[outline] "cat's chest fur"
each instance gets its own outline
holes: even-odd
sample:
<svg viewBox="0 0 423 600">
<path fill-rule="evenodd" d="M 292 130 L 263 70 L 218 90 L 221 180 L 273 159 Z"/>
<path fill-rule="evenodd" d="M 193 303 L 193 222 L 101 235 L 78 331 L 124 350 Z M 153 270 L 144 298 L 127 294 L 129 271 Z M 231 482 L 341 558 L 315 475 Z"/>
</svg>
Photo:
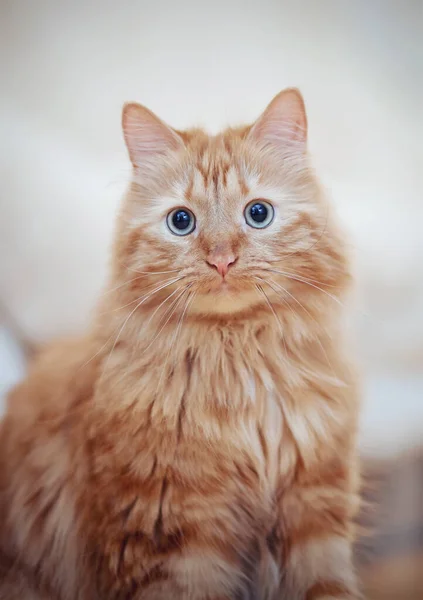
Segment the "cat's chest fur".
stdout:
<svg viewBox="0 0 423 600">
<path fill-rule="evenodd" d="M 237 340 L 228 338 L 215 349 L 212 341 L 195 349 L 187 348 L 178 361 L 140 372 L 137 368 L 128 369 L 126 377 L 114 386 L 107 383 L 110 399 L 130 390 L 120 407 L 103 419 L 100 414 L 92 424 L 87 445 L 91 464 L 90 487 L 94 496 L 89 527 L 113 581 L 127 577 L 140 578 L 147 561 L 152 569 L 163 553 L 179 553 L 193 544 L 213 547 L 218 543 L 227 547 L 226 551 L 243 557 L 258 552 L 258 546 L 264 545 L 276 522 L 275 498 L 280 481 L 284 424 L 281 390 L 261 348 L 249 348 Z M 278 357 L 272 356 L 271 367 L 278 364 Z"/>
</svg>

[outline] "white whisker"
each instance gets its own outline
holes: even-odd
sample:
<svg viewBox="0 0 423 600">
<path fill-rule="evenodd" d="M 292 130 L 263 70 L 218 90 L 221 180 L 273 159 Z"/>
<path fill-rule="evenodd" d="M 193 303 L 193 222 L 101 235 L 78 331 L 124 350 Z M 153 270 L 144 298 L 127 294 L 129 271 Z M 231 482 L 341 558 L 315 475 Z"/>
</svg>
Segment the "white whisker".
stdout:
<svg viewBox="0 0 423 600">
<path fill-rule="evenodd" d="M 165 321 L 157 333 L 148 345 L 143 351 L 143 353 L 147 351 L 156 340 L 165 327 L 172 317 L 175 311 L 171 309 L 176 308 L 178 303 L 181 298 L 190 287 L 192 287 L 193 283 L 183 286 L 183 289 L 165 313 L 164 318 L 166 319 Z M 180 290 L 182 286 L 176 290 L 176 291 Z M 149 320 L 150 322 L 152 317 L 151 316 Z M 162 306 L 163 302 L 159 305 Z M 170 299 L 168 297 L 166 300 Z M 158 310 L 156 309 L 155 313 Z M 167 320 L 166 318 L 167 315 Z"/>
<path fill-rule="evenodd" d="M 107 345 L 112 338 L 115 332 L 113 332 L 106 341 L 93 356 L 85 362 L 78 368 L 77 372 L 82 369 L 90 363 Z"/>
<path fill-rule="evenodd" d="M 148 321 L 144 327 L 146 328 L 151 321 L 155 313 L 157 313 L 158 309 L 164 305 L 172 296 L 183 288 L 183 289 L 177 297 L 171 304 L 170 308 L 165 311 L 164 319 L 169 314 L 168 318 L 161 328 L 147 346 L 141 353 L 136 356 L 141 357 L 151 346 L 158 337 L 174 313 L 178 304 L 179 300 L 185 292 L 192 284 L 188 284 L 184 286 L 179 286 L 176 290 L 167 296 L 165 300 L 161 302 L 154 312 L 150 317 Z M 116 380 L 113 387 L 125 376 L 123 375 L 118 379 Z M 131 362 L 135 353 L 135 348 L 133 348 L 131 356 Z"/>
<path fill-rule="evenodd" d="M 139 296 L 133 300 L 124 305 L 111 309 L 99 314 L 103 315 L 118 311 L 129 306 L 133 304 L 141 299 L 146 298 L 158 291 L 167 287 L 167 286 L 177 282 L 185 278 L 185 276 L 180 276 L 182 277 L 169 279 L 164 282 L 160 282 L 160 286 L 155 289 L 151 291 L 145 296 L 141 297 Z M 158 282 L 156 282 L 147 286 L 143 289 L 147 289 L 152 286 L 157 285 Z"/>
<path fill-rule="evenodd" d="M 253 277 L 256 279 L 257 279 L 263 283 L 266 284 L 274 290 L 272 291 L 276 291 L 270 284 L 268 280 L 261 277 L 255 276 Z M 282 296 L 278 295 L 278 299 L 279 297 L 286 305 L 291 311 L 296 317 L 296 314 L 294 310 L 289 304 Z M 277 284 L 273 280 L 269 280 L 272 281 L 276 286 Z"/>
<path fill-rule="evenodd" d="M 298 275 L 296 272 L 287 270 L 287 271 L 282 272 L 296 277 L 300 277 L 305 280 L 317 284 L 332 288 L 337 288 L 338 286 L 319 281 L 319 280 L 312 279 L 311 277 L 305 277 L 301 275 Z M 276 264 L 284 261 L 269 261 L 270 264 Z M 264 270 L 272 270 L 267 267 L 263 267 Z M 273 269 L 273 272 L 280 272 L 275 269 Z"/>
<path fill-rule="evenodd" d="M 163 305 L 179 291 L 182 289 L 186 289 L 187 285 L 189 285 L 190 284 L 187 284 L 179 286 L 163 300 L 153 312 L 151 315 L 143 328 L 148 328 L 149 323 L 150 324 L 154 317 Z M 167 313 L 167 311 L 165 311 L 165 316 Z"/>
<path fill-rule="evenodd" d="M 173 270 L 175 271 L 152 272 L 148 272 L 142 273 L 138 276 L 124 282 L 117 286 L 113 288 L 109 289 L 102 293 L 100 297 L 102 297 L 115 291 L 137 280 L 142 278 L 145 275 L 154 275 L 178 272 L 178 270 Z"/>
<path fill-rule="evenodd" d="M 175 337 L 175 333 L 174 335 L 169 346 L 169 350 L 168 350 L 164 364 L 157 387 L 157 389 L 159 389 L 162 383 L 163 377 L 164 376 L 166 372 L 167 366 Z M 175 331 L 177 331 L 179 320 L 178 321 L 175 327 Z M 181 315 L 180 320 L 186 309 L 186 305 L 185 308 Z M 176 306 L 174 311 L 173 311 L 171 316 L 173 315 L 176 309 Z"/>
<path fill-rule="evenodd" d="M 177 338 L 178 334 L 182 328 L 182 323 L 189 306 L 192 302 L 196 294 L 195 290 L 189 298 L 188 296 L 187 302 L 179 320 L 178 327 L 178 328 L 175 335 L 175 339 Z"/>
<path fill-rule="evenodd" d="M 133 282 L 141 278 L 141 276 L 139 276 L 132 279 L 128 280 L 113 288 L 109 289 L 102 293 L 100 297 L 103 297 L 125 286 L 126 285 L 128 285 Z"/>
<path fill-rule="evenodd" d="M 186 304 L 182 312 L 175 328 L 175 332 L 172 338 L 166 358 L 164 367 L 161 374 L 160 379 L 158 383 L 158 390 L 162 383 L 162 380 L 164 375 L 170 358 L 171 352 L 179 331 L 180 331 L 184 317 L 187 311 L 189 305 L 192 301 L 196 293 L 195 290 L 190 296 L 188 291 L 188 296 Z"/>
<path fill-rule="evenodd" d="M 325 290 L 315 284 L 312 283 L 308 280 L 298 275 L 294 276 L 286 272 L 273 269 L 265 269 L 265 270 L 285 276 L 289 279 L 303 283 L 312 287 L 320 291 L 326 295 L 338 304 L 343 307 L 344 307 L 343 303 L 337 298 Z"/>
<path fill-rule="evenodd" d="M 320 329 L 321 329 L 320 325 L 317 321 L 311 314 L 303 305 L 303 304 L 296 299 L 290 292 L 273 280 L 270 280 L 274 286 L 285 293 L 295 301 L 314 322 L 318 327 Z M 338 377 L 334 369 L 326 351 L 319 337 L 317 337 L 316 340 L 319 345 L 326 360 L 335 377 Z M 285 299 L 281 295 L 281 298 L 296 317 L 298 315 Z M 278 291 L 265 279 L 259 278 L 268 285 L 276 292 Z M 326 335 L 330 336 L 326 332 Z"/>
<path fill-rule="evenodd" d="M 151 275 L 164 274 L 175 273 L 179 271 L 179 269 L 168 270 L 162 271 L 141 271 L 132 268 L 119 261 L 121 265 L 129 271 L 131 271 L 137 273 L 141 275 Z"/>
<path fill-rule="evenodd" d="M 260 292 L 265 299 L 265 300 L 277 322 L 278 326 L 284 346 L 285 350 L 287 363 L 289 363 L 288 354 L 282 325 L 278 316 L 270 300 L 260 284 L 255 284 L 256 289 Z"/>
<path fill-rule="evenodd" d="M 103 377 L 112 354 L 121 335 L 126 325 L 130 318 L 141 305 L 146 302 L 149 298 L 162 289 L 163 289 L 184 278 L 185 277 L 181 277 L 175 281 L 170 282 L 158 288 L 151 292 L 141 299 L 135 307 L 129 314 L 126 318 L 122 326 L 119 331 L 111 350 L 105 363 L 102 373 L 100 377 L 100 382 Z"/>
<path fill-rule="evenodd" d="M 170 270 L 164 271 L 148 271 L 144 272 L 131 269 L 135 272 L 140 274 L 141 275 L 156 275 L 163 274 L 174 273 L 179 272 L 179 269 Z"/>
</svg>

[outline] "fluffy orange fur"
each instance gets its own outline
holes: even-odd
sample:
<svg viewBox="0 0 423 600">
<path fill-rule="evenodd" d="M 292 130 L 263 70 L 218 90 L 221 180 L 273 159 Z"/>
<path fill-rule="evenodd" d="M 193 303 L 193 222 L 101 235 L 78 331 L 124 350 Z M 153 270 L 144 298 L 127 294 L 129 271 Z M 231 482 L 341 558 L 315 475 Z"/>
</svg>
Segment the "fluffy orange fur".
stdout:
<svg viewBox="0 0 423 600">
<path fill-rule="evenodd" d="M 306 149 L 306 115 L 300 93 L 289 89 L 278 95 L 253 126 L 227 130 L 213 138 L 200 130 L 176 132 L 139 104 L 126 104 L 123 114 L 124 133 L 134 171 L 118 222 L 109 283 L 86 337 L 56 344 L 40 355 L 25 381 L 11 393 L 0 437 L 0 598 L 10 600 L 168 600 L 352 600 L 359 597 L 352 562 L 353 523 L 358 505 L 358 470 L 356 454 L 358 395 L 343 333 L 343 298 L 351 280 L 343 238 L 310 165 Z M 274 211 L 274 218 L 264 229 L 251 226 L 245 218 L 250 201 L 265 201 Z M 168 214 L 178 207 L 195 216 L 195 229 L 187 236 L 170 231 Z"/>
</svg>

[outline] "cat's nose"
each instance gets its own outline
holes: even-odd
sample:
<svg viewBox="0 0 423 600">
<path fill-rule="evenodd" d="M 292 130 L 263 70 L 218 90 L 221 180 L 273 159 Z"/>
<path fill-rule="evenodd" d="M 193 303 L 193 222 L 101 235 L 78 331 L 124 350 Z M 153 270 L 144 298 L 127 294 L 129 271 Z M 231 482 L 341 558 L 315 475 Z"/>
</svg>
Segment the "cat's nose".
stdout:
<svg viewBox="0 0 423 600">
<path fill-rule="evenodd" d="M 207 261 L 208 264 L 216 269 L 223 279 L 227 274 L 231 265 L 235 263 L 237 259 L 232 253 L 229 254 L 222 254 L 214 255 L 212 254 L 208 256 Z"/>
</svg>

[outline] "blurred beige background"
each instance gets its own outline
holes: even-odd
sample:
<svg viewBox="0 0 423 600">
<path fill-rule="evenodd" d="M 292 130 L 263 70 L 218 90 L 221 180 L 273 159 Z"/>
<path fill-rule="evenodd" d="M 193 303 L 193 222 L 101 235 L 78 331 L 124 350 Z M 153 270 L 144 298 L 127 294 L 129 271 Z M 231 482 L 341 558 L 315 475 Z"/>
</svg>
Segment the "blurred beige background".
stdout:
<svg viewBox="0 0 423 600">
<path fill-rule="evenodd" d="M 204 2 L 77 0 L 1 0 L 0 50 L 1 72 L 0 121 L 1 134 L 0 157 L 0 305 L 5 326 L 1 333 L 1 382 L 5 390 L 21 367 L 16 336 L 35 343 L 84 326 L 105 278 L 114 217 L 130 169 L 120 131 L 120 110 L 124 100 L 140 100 L 177 128 L 200 123 L 212 131 L 223 125 L 255 119 L 275 93 L 285 86 L 299 86 L 305 97 L 309 115 L 310 151 L 349 231 L 357 269 L 358 295 L 352 323 L 357 331 L 360 360 L 363 366 L 366 399 L 363 422 L 363 444 L 373 451 L 397 451 L 421 439 L 423 431 L 423 186 L 422 171 L 423 97 L 422 60 L 423 4 L 420 0 L 224 1 Z"/>
</svg>

